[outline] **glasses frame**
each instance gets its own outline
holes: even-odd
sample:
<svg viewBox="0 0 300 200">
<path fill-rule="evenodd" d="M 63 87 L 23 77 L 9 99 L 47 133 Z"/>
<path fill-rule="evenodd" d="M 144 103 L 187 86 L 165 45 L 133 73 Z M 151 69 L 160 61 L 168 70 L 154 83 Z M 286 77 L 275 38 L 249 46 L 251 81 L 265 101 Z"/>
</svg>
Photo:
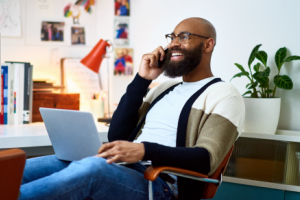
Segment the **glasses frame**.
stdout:
<svg viewBox="0 0 300 200">
<path fill-rule="evenodd" d="M 181 41 L 181 39 L 179 37 L 180 34 L 184 33 L 188 35 L 188 40 L 191 34 L 192 35 L 208 39 L 212 37 L 209 37 L 201 35 L 191 33 L 187 32 L 180 32 L 179 34 L 175 35 L 174 33 L 168 34 L 165 35 L 165 37 L 167 41 L 168 44 L 170 44 L 174 41 L 172 39 L 170 43 L 168 41 L 168 36 L 170 39 L 172 35 L 173 36 L 176 38 L 174 40 L 178 37 L 179 42 L 183 44 Z"/>
</svg>

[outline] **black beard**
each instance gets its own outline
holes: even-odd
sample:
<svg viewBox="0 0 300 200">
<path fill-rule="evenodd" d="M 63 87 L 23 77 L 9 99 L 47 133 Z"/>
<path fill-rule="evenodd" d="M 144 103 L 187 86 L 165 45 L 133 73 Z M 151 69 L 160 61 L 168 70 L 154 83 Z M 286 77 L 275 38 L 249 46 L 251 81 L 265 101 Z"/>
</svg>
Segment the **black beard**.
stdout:
<svg viewBox="0 0 300 200">
<path fill-rule="evenodd" d="M 176 48 L 169 49 L 167 54 L 165 58 L 165 62 L 162 68 L 164 71 L 164 75 L 173 78 L 179 77 L 190 73 L 192 71 L 200 64 L 202 57 L 202 50 L 204 46 L 202 42 L 199 46 L 189 51 L 188 50 L 175 47 Z M 171 61 L 171 57 L 172 55 L 171 51 L 177 51 L 183 54 L 184 58 L 183 60 L 179 61 Z"/>
</svg>

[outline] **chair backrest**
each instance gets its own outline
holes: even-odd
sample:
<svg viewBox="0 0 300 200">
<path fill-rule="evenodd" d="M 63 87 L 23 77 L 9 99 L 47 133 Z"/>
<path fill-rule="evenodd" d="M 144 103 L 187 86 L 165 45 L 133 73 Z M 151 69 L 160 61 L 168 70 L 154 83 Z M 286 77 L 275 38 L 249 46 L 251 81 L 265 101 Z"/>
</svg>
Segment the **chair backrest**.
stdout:
<svg viewBox="0 0 300 200">
<path fill-rule="evenodd" d="M 220 179 L 221 174 L 223 175 L 224 172 L 226 168 L 233 150 L 234 146 L 232 146 L 232 147 L 227 154 L 220 165 L 217 169 L 209 178 L 216 179 Z M 204 189 L 203 192 L 201 199 L 211 199 L 214 197 L 219 186 L 213 183 L 205 183 Z"/>
<path fill-rule="evenodd" d="M 18 199 L 19 191 L 22 180 L 23 172 L 26 160 L 26 154 L 23 150 L 17 149 L 10 149 L 6 150 L 0 151 L 0 199 L 11 200 L 16 200 Z"/>
</svg>

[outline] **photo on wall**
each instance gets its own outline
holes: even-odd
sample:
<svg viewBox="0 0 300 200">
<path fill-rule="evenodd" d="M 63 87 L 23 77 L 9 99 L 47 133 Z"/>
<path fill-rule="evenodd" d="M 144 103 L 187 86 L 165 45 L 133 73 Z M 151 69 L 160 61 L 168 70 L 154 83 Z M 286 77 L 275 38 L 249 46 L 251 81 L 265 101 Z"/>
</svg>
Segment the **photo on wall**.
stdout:
<svg viewBox="0 0 300 200">
<path fill-rule="evenodd" d="M 130 16 L 130 0 L 115 0 L 115 16 Z"/>
<path fill-rule="evenodd" d="M 131 48 L 115 48 L 115 52 L 114 71 L 114 75 L 126 75 L 124 76 L 132 75 L 133 73 L 133 49 Z"/>
<path fill-rule="evenodd" d="M 115 37 L 114 35 L 115 45 L 118 46 L 128 46 L 129 44 L 129 19 L 125 18 L 118 18 L 116 19 L 115 20 L 115 26 L 114 24 L 115 30 Z"/>
<path fill-rule="evenodd" d="M 72 45 L 84 45 L 86 44 L 85 35 L 85 31 L 84 27 L 71 27 L 71 39 Z"/>
<path fill-rule="evenodd" d="M 57 22 L 43 21 L 41 25 L 41 41 L 56 41 L 63 42 L 64 40 L 64 29 L 65 23 L 63 22 Z"/>
</svg>

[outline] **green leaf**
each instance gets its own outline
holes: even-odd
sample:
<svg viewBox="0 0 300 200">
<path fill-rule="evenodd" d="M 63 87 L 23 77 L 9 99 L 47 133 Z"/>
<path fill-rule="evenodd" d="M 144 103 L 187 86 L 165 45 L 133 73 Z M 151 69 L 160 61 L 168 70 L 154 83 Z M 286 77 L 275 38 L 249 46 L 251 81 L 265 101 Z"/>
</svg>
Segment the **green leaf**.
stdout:
<svg viewBox="0 0 300 200">
<path fill-rule="evenodd" d="M 251 94 L 252 96 L 252 91 L 249 90 L 245 92 L 242 96 L 244 96 L 248 94 Z"/>
<path fill-rule="evenodd" d="M 242 65 L 238 64 L 239 63 L 234 63 L 242 72 L 246 72 Z"/>
<path fill-rule="evenodd" d="M 287 90 L 291 90 L 293 87 L 293 83 L 291 79 L 286 75 L 276 75 L 274 78 L 274 84 L 279 88 L 285 89 Z"/>
<path fill-rule="evenodd" d="M 260 66 L 262 64 L 258 63 L 254 66 L 254 70 L 255 72 L 259 72 Z"/>
<path fill-rule="evenodd" d="M 273 90 L 271 89 L 269 89 L 264 92 L 267 94 L 273 93 Z"/>
<path fill-rule="evenodd" d="M 236 74 L 232 77 L 230 81 L 234 78 L 244 76 L 249 76 L 249 73 L 245 71 L 246 72 L 241 72 Z"/>
<path fill-rule="evenodd" d="M 265 80 L 260 83 L 259 87 L 264 88 L 266 88 L 268 86 L 269 82 L 269 78 L 266 78 Z"/>
<path fill-rule="evenodd" d="M 289 62 L 295 60 L 300 60 L 300 56 L 290 56 L 286 58 L 283 62 Z"/>
<path fill-rule="evenodd" d="M 253 84 L 249 83 L 246 85 L 246 89 L 247 88 L 251 85 Z"/>
<path fill-rule="evenodd" d="M 263 63 L 266 68 L 267 66 L 267 60 L 268 56 L 266 52 L 264 51 L 258 51 L 255 55 L 255 57 Z"/>
<path fill-rule="evenodd" d="M 275 57 L 275 62 L 279 71 L 280 71 L 282 65 L 286 56 L 287 52 L 287 51 L 286 47 L 282 47 L 284 48 L 281 48 L 276 52 Z"/>
<path fill-rule="evenodd" d="M 259 82 L 260 84 L 264 83 L 268 83 L 269 81 L 268 77 L 270 73 L 270 69 L 268 66 L 264 71 L 260 72 L 256 72 L 253 76 L 253 78 Z"/>
<path fill-rule="evenodd" d="M 257 53 L 259 49 L 262 44 L 258 44 L 260 45 L 256 45 L 253 49 L 251 53 L 249 58 L 248 63 L 249 69 L 251 65 L 255 58 L 255 54 Z"/>
<path fill-rule="evenodd" d="M 255 84 L 251 84 L 251 86 L 247 89 L 252 89 L 256 87 L 257 87 L 258 83 L 257 81 L 255 82 L 253 83 Z"/>
</svg>

